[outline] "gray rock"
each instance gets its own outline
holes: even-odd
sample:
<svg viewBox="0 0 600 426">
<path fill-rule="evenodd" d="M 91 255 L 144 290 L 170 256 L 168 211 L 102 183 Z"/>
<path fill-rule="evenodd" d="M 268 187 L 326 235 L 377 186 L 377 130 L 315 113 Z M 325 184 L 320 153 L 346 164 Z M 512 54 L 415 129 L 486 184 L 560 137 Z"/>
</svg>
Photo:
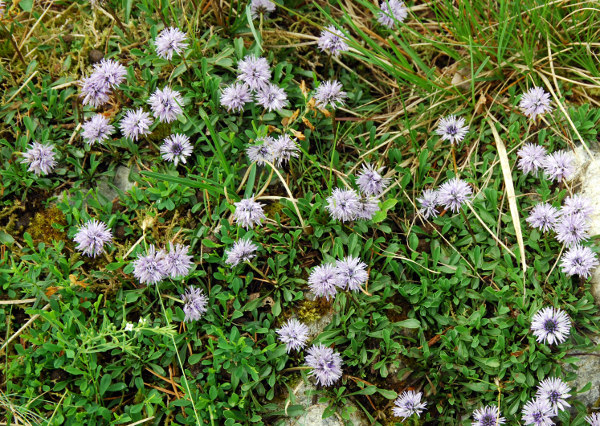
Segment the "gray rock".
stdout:
<svg viewBox="0 0 600 426">
<path fill-rule="evenodd" d="M 129 178 L 132 168 L 121 165 L 116 168 L 114 177 L 111 182 L 106 178 L 101 178 L 98 183 L 98 195 L 102 197 L 107 201 L 111 202 L 118 197 L 120 192 L 127 192 L 134 186 L 134 182 L 130 181 Z"/>
</svg>

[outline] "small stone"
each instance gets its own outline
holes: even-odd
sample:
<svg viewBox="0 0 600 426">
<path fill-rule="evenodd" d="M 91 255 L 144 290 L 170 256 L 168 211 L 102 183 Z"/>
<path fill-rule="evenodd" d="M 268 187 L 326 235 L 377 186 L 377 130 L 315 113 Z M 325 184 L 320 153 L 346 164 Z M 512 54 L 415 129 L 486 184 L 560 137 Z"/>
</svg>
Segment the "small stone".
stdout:
<svg viewBox="0 0 600 426">
<path fill-rule="evenodd" d="M 93 49 L 89 51 L 88 55 L 90 63 L 94 64 L 99 62 L 103 59 L 104 55 L 101 51 L 96 49 Z"/>
</svg>

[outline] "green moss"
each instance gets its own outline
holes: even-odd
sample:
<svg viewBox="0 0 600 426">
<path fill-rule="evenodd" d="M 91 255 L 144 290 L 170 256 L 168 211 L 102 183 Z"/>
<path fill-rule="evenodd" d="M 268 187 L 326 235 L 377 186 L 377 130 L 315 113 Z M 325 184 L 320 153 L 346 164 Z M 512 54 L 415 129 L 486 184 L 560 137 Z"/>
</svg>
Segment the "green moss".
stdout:
<svg viewBox="0 0 600 426">
<path fill-rule="evenodd" d="M 65 215 L 56 206 L 52 206 L 37 213 L 34 217 L 26 231 L 30 234 L 35 241 L 41 241 L 46 243 L 50 243 L 53 241 L 67 241 L 67 234 L 61 228 L 67 226 Z"/>
<path fill-rule="evenodd" d="M 298 318 L 302 321 L 310 323 L 318 320 L 326 314 L 329 310 L 330 306 L 328 302 L 325 299 L 321 298 L 314 301 L 305 300 L 298 308 L 297 313 Z"/>
</svg>

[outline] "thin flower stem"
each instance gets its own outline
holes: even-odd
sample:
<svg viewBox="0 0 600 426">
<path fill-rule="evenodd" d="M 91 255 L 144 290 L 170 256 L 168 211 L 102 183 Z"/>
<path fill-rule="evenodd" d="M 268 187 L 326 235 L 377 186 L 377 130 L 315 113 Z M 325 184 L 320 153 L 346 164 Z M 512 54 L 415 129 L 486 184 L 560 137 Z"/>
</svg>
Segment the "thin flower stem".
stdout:
<svg viewBox="0 0 600 426">
<path fill-rule="evenodd" d="M 271 168 L 270 173 L 266 181 L 266 182 L 259 192 L 257 193 L 256 198 L 260 197 L 266 190 L 270 184 L 272 179 L 273 173 L 273 168 L 272 170 Z"/>
<path fill-rule="evenodd" d="M 306 228 L 306 226 L 299 209 L 297 203 L 297 201 L 293 196 L 289 187 L 285 181 L 282 176 L 272 163 L 268 162 L 267 162 L 274 172 L 276 173 L 285 189 L 289 196 L 289 200 L 293 203 L 295 209 L 301 224 L 302 228 Z M 284 198 L 286 197 L 281 197 Z"/>
<path fill-rule="evenodd" d="M 451 144 L 451 151 L 453 163 L 453 167 L 455 172 L 455 174 L 458 178 L 458 174 L 456 158 L 455 149 L 453 144 Z"/>
<path fill-rule="evenodd" d="M 471 227 L 469 222 L 463 209 L 460 209 L 461 213 L 462 216 L 469 232 L 471 234 L 474 244 L 477 244 L 477 241 L 474 232 Z"/>
</svg>

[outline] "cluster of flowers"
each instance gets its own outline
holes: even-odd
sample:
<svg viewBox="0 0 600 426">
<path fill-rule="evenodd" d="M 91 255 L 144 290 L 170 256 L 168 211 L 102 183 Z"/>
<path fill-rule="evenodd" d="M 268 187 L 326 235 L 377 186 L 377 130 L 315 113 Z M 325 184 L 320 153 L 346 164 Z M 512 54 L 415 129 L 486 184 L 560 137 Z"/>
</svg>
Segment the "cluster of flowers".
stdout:
<svg viewBox="0 0 600 426">
<path fill-rule="evenodd" d="M 580 244 L 589 238 L 589 220 L 594 210 L 589 200 L 579 195 L 565 197 L 563 205 L 560 210 L 548 203 L 540 203 L 534 206 L 526 220 L 530 226 L 544 232 L 553 231 L 558 241 L 570 248 L 561 258 L 561 268 L 564 273 L 570 276 L 577 275 L 584 278 L 589 278 L 593 270 L 599 263 L 596 254 L 589 248 Z"/>
<path fill-rule="evenodd" d="M 267 60 L 264 58 L 253 55 L 246 55 L 238 64 L 238 71 L 237 82 L 230 86 L 224 89 L 221 95 L 221 105 L 225 107 L 228 111 L 239 112 L 243 111 L 245 105 L 253 99 L 267 111 L 280 111 L 288 104 L 287 95 L 284 89 L 270 82 L 271 76 L 271 70 Z"/>
<path fill-rule="evenodd" d="M 572 155 L 566 151 L 560 150 L 547 155 L 546 149 L 539 145 L 531 143 L 526 143 L 517 153 L 519 160 L 517 166 L 524 174 L 530 174 L 537 175 L 540 169 L 543 170 L 545 176 L 551 181 L 555 180 L 559 182 L 571 179 L 576 171 L 574 160 Z"/>
<path fill-rule="evenodd" d="M 188 275 L 192 266 L 192 256 L 188 255 L 189 247 L 181 244 L 174 245 L 170 243 L 168 253 L 165 249 L 156 250 L 155 245 L 150 245 L 145 254 L 139 254 L 137 258 L 133 263 L 134 270 L 133 274 L 138 279 L 141 284 L 155 284 L 169 277 L 174 279 L 180 277 L 184 277 Z"/>
<path fill-rule="evenodd" d="M 417 201 L 421 206 L 419 213 L 426 219 L 437 217 L 439 213 L 436 206 L 440 205 L 446 210 L 451 210 L 454 214 L 458 212 L 463 204 L 470 200 L 472 196 L 472 188 L 467 182 L 458 178 L 453 178 L 443 184 L 436 190 L 430 189 L 426 189 Z"/>
<path fill-rule="evenodd" d="M 326 263 L 315 267 L 309 276 L 308 283 L 310 290 L 318 297 L 324 297 L 328 300 L 336 295 L 338 288 L 345 290 L 356 291 L 360 290 L 362 286 L 368 279 L 367 265 L 358 257 L 348 256 L 343 259 L 338 260 L 333 264 Z"/>
<path fill-rule="evenodd" d="M 369 164 L 365 164 L 362 169 L 356 180 L 360 193 L 353 189 L 348 189 L 336 188 L 332 191 L 332 195 L 326 199 L 327 203 L 326 208 L 332 217 L 343 222 L 351 221 L 359 219 L 364 220 L 370 220 L 379 209 L 378 203 L 378 199 L 383 193 L 386 187 L 389 185 L 390 179 L 382 176 L 383 168 L 378 168 Z"/>
</svg>

